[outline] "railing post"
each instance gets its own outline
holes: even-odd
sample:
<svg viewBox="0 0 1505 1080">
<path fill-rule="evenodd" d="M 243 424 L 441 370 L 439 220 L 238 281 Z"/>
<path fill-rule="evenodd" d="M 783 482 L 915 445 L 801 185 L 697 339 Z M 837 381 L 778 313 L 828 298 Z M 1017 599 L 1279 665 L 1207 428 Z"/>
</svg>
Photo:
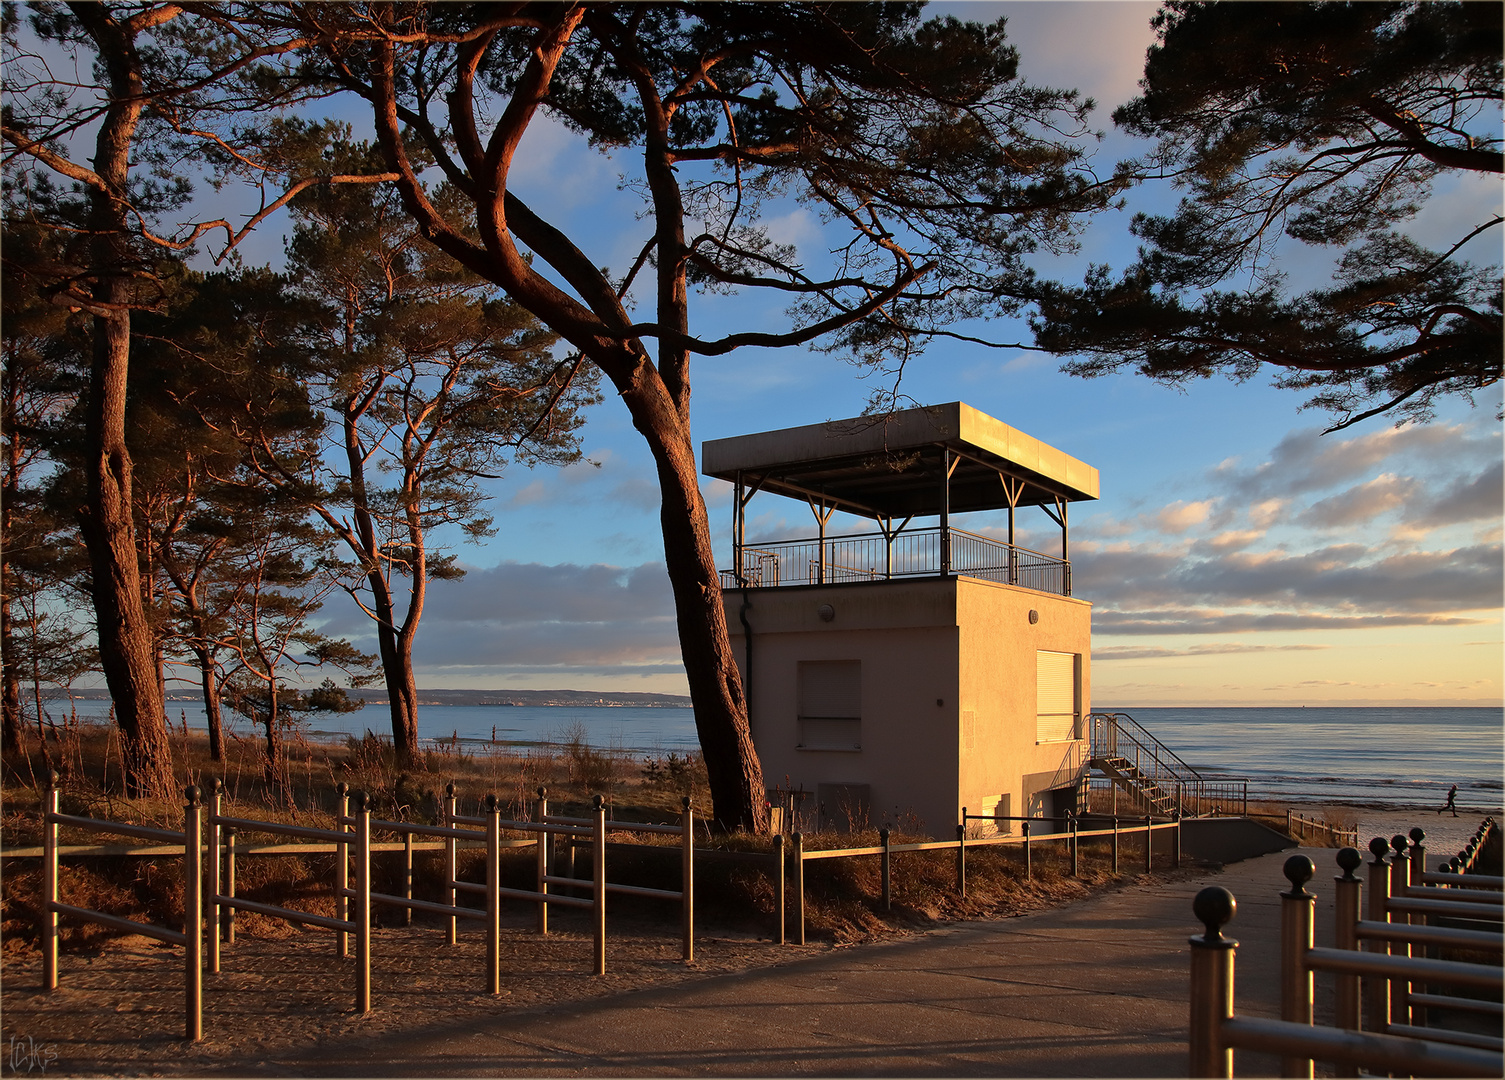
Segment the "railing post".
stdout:
<svg viewBox="0 0 1505 1080">
<path fill-rule="evenodd" d="M 1146 813 L 1145 820 L 1145 875 L 1152 874 L 1153 839 L 1152 828 L 1152 816 Z"/>
<path fill-rule="evenodd" d="M 225 862 L 224 895 L 232 902 L 236 895 L 236 856 L 235 843 L 237 831 L 233 826 L 225 829 Z M 225 945 L 233 945 L 235 940 L 236 909 L 233 904 L 227 904 L 224 919 Z"/>
<path fill-rule="evenodd" d="M 484 806 L 486 817 L 486 950 L 485 993 L 498 994 L 500 989 L 500 812 L 497 797 L 492 792 L 485 795 Z"/>
<path fill-rule="evenodd" d="M 1408 831 L 1411 842 L 1409 853 L 1410 881 L 1412 885 L 1419 886 L 1423 884 L 1422 877 L 1427 871 L 1425 839 L 1425 832 L 1420 827 L 1415 827 Z"/>
<path fill-rule="evenodd" d="M 1022 822 L 1023 845 L 1025 859 L 1026 881 L 1032 880 L 1032 850 L 1030 836 L 1031 822 L 1027 819 Z"/>
<path fill-rule="evenodd" d="M 886 826 L 880 829 L 880 840 L 882 848 L 881 861 L 881 896 L 883 908 L 886 914 L 891 910 L 891 870 L 890 829 Z"/>
<path fill-rule="evenodd" d="M 956 880 L 956 890 L 959 896 L 964 898 L 966 894 L 965 851 L 965 807 L 963 813 L 964 822 L 956 826 L 957 846 L 955 874 Z"/>
<path fill-rule="evenodd" d="M 1409 884 L 1409 861 L 1406 850 L 1408 838 L 1398 833 L 1391 838 L 1393 852 L 1391 862 L 1391 897 L 1404 897 Z M 1391 1023 L 1403 1025 L 1411 1025 L 1410 980 L 1398 978 L 1391 983 Z M 1412 954 L 1411 944 L 1407 942 L 1392 942 L 1389 949 L 1392 955 L 1410 958 Z M 1399 915 L 1391 919 L 1396 922 L 1407 923 L 1412 922 L 1408 915 Z"/>
<path fill-rule="evenodd" d="M 342 840 L 336 843 L 335 859 L 336 863 L 336 918 L 347 922 L 350 917 L 349 901 L 346 892 L 349 887 L 349 847 L 347 841 Z M 337 816 L 336 831 L 342 834 L 348 832 L 344 820 L 349 815 L 350 789 L 348 784 L 342 781 L 336 784 L 336 812 Z M 337 953 L 342 957 L 349 956 L 349 941 L 347 931 L 337 931 Z"/>
<path fill-rule="evenodd" d="M 793 847 L 791 857 L 794 870 L 794 887 L 797 923 L 797 944 L 805 946 L 805 910 L 803 860 L 803 837 L 801 832 L 795 832 L 792 837 Z"/>
<path fill-rule="evenodd" d="M 604 975 L 606 966 L 605 936 L 606 932 L 605 812 L 604 797 L 597 795 L 593 797 L 594 820 L 593 851 L 594 927 L 594 969 L 596 975 Z"/>
<path fill-rule="evenodd" d="M 1174 819 L 1174 827 L 1172 831 L 1172 864 L 1173 868 L 1179 869 L 1181 864 L 1181 827 L 1182 815 L 1179 806 Z"/>
<path fill-rule="evenodd" d="M 1068 811 L 1067 816 L 1068 841 L 1070 853 L 1070 873 L 1071 877 L 1077 877 L 1079 872 L 1078 839 L 1077 840 L 1078 823 L 1074 812 Z"/>
<path fill-rule="evenodd" d="M 694 854 L 693 837 L 694 817 L 690 798 L 686 795 L 682 800 L 682 896 L 683 942 L 682 953 L 685 963 L 691 963 L 694 959 Z"/>
<path fill-rule="evenodd" d="M 371 841 L 370 812 L 367 794 L 363 790 L 354 796 L 357 822 L 355 827 L 356 925 L 355 929 L 357 961 L 356 1012 L 363 1015 L 369 1013 L 371 1005 L 371 937 L 372 912 L 371 893 Z"/>
<path fill-rule="evenodd" d="M 553 833 L 541 830 L 538 834 L 538 843 L 536 851 L 536 891 L 546 898 L 549 892 L 549 883 L 545 880 L 550 870 L 550 856 Z M 543 828 L 548 811 L 547 788 L 540 786 L 537 790 L 536 813 L 535 821 Z M 547 898 L 537 901 L 537 932 L 541 935 L 547 935 L 549 931 L 549 917 Z"/>
<path fill-rule="evenodd" d="M 202 877 L 203 812 L 200 789 L 190 784 L 185 790 L 184 853 L 183 860 L 185 964 L 185 1039 L 198 1042 L 202 1037 L 203 914 Z"/>
<path fill-rule="evenodd" d="M 413 863 L 414 850 L 413 845 L 413 835 L 411 831 L 404 831 L 404 898 L 411 901 L 413 897 L 414 872 Z M 410 927 L 412 923 L 412 906 L 407 906 L 404 910 L 404 926 Z"/>
<path fill-rule="evenodd" d="M 1370 840 L 1369 849 L 1375 860 L 1369 864 L 1369 921 L 1389 922 L 1388 902 L 1390 893 L 1390 873 L 1384 857 L 1390 846 L 1381 838 L 1377 837 Z M 1365 979 L 1366 1001 L 1365 1030 L 1381 1034 L 1387 1033 L 1390 1023 L 1390 987 L 1388 979 L 1382 976 L 1373 976 Z M 1367 939 L 1367 951 L 1379 954 L 1388 954 L 1388 943 L 1381 939 Z"/>
<path fill-rule="evenodd" d="M 1242 816 L 1248 817 L 1248 780 L 1242 781 Z"/>
<path fill-rule="evenodd" d="M 784 945 L 787 939 L 786 921 L 785 843 L 783 834 L 779 834 L 773 838 L 773 853 L 775 861 L 775 913 L 777 925 L 777 944 Z"/>
<path fill-rule="evenodd" d="M 1111 844 L 1112 874 L 1117 875 L 1119 871 L 1119 820 L 1116 814 L 1112 818 L 1112 839 Z M 1117 789 L 1115 784 L 1114 788 L 1115 794 Z"/>
<path fill-rule="evenodd" d="M 1288 836 L 1295 837 L 1293 818 L 1293 811 L 1288 807 L 1286 811 L 1286 832 Z"/>
<path fill-rule="evenodd" d="M 1347 846 L 1337 853 L 1336 860 L 1343 874 L 1335 878 L 1335 923 L 1334 944 L 1337 949 L 1356 951 L 1358 947 L 1357 924 L 1361 919 L 1362 883 L 1352 872 L 1362 864 L 1362 855 L 1355 849 Z M 1338 1028 L 1354 1031 L 1360 1030 L 1360 976 L 1340 973 L 1335 976 L 1335 1023 Z M 1356 1066 L 1340 1065 L 1337 1070 L 1341 1076 L 1357 1077 L 1358 1073 Z"/>
<path fill-rule="evenodd" d="M 210 799 L 207 818 L 207 882 L 206 886 L 208 946 L 208 970 L 212 973 L 220 972 L 220 953 L 221 935 L 219 895 L 221 891 L 221 827 L 218 821 L 221 815 L 224 786 L 220 779 L 215 778 L 210 787 Z"/>
<path fill-rule="evenodd" d="M 1233 1074 L 1233 1050 L 1223 1041 L 1222 1024 L 1232 1017 L 1234 1008 L 1234 971 L 1238 941 L 1221 936 L 1221 928 L 1231 920 L 1236 911 L 1236 899 L 1227 889 L 1211 886 L 1200 891 L 1193 902 L 1194 915 L 1206 926 L 1205 935 L 1191 937 L 1190 1021 L 1189 1026 L 1189 1076 L 1203 1078 L 1231 1078 Z"/>
<path fill-rule="evenodd" d="M 457 900 L 457 891 L 455 885 L 458 870 L 457 841 L 454 836 L 444 837 L 443 844 L 445 884 L 445 904 L 455 908 Z M 443 825 L 447 828 L 453 828 L 456 811 L 455 784 L 447 783 L 445 790 L 445 796 L 443 806 Z M 446 944 L 454 946 L 457 942 L 457 918 L 451 914 L 445 920 Z"/>
<path fill-rule="evenodd" d="M 1283 873 L 1291 884 L 1291 891 L 1281 894 L 1281 1020 L 1311 1026 L 1313 1019 L 1313 975 L 1307 964 L 1307 956 L 1313 945 L 1315 895 L 1303 888 L 1316 871 L 1308 856 L 1294 855 L 1284 862 Z M 1309 1057 L 1281 1056 L 1281 1077 L 1313 1077 L 1313 1062 Z"/>
<path fill-rule="evenodd" d="M 49 785 L 44 797 L 43 816 L 44 848 L 43 863 L 43 898 L 41 914 L 41 930 L 43 961 L 43 991 L 50 992 L 58 987 L 58 913 L 56 908 L 59 898 L 58 827 L 56 816 L 59 812 L 60 798 L 57 773 L 49 775 Z"/>
</svg>

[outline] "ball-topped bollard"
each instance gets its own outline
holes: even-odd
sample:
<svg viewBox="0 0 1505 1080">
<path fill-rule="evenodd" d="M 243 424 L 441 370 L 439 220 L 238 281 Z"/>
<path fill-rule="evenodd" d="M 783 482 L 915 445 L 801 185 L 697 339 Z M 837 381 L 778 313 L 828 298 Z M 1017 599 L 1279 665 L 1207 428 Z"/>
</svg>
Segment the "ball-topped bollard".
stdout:
<svg viewBox="0 0 1505 1080">
<path fill-rule="evenodd" d="M 1383 837 L 1374 837 L 1369 843 L 1368 848 L 1375 859 L 1375 864 L 1383 863 L 1389 850 L 1389 844 Z"/>
<path fill-rule="evenodd" d="M 488 813 L 494 813 L 498 811 L 499 803 L 497 796 L 493 793 L 489 793 L 485 796 L 484 803 L 485 808 Z"/>
<path fill-rule="evenodd" d="M 537 788 L 537 797 L 542 799 L 547 797 L 547 789 L 544 785 Z"/>
<path fill-rule="evenodd" d="M 50 769 L 47 774 L 47 784 L 49 788 L 58 788 L 61 783 L 61 777 L 59 773 L 56 769 Z"/>
<path fill-rule="evenodd" d="M 350 799 L 352 806 L 356 813 L 362 813 L 366 811 L 368 806 L 368 794 L 363 790 L 351 792 Z"/>
<path fill-rule="evenodd" d="M 681 801 L 683 810 L 689 810 L 691 806 L 691 798 L 688 796 L 683 796 Z"/>
<path fill-rule="evenodd" d="M 1282 868 L 1283 874 L 1291 884 L 1291 891 L 1283 895 L 1293 899 L 1303 899 L 1310 898 L 1312 894 L 1307 893 L 1304 886 L 1315 875 L 1315 865 L 1309 857 L 1302 855 L 1293 855 L 1286 860 Z"/>
<path fill-rule="evenodd" d="M 1199 891 L 1193 902 L 1193 912 L 1197 919 L 1203 923 L 1206 931 L 1203 941 L 1206 945 L 1231 944 L 1229 940 L 1222 937 L 1221 928 L 1229 923 L 1236 913 L 1237 906 L 1235 897 L 1229 890 L 1216 886 L 1210 886 Z"/>
<path fill-rule="evenodd" d="M 451 782 L 446 784 L 445 791 L 446 797 L 451 798 L 455 797 L 456 793 L 456 787 L 454 783 Z"/>
<path fill-rule="evenodd" d="M 210 790 L 213 795 L 223 795 L 226 789 L 224 783 L 219 777 L 215 777 L 210 785 Z"/>
<path fill-rule="evenodd" d="M 1396 834 L 1391 838 L 1390 845 L 1398 857 L 1404 857 L 1408 846 L 1408 840 L 1406 836 L 1400 834 Z"/>
<path fill-rule="evenodd" d="M 593 796 L 592 803 L 593 808 L 598 810 L 604 807 L 605 801 L 603 797 L 599 794 Z"/>
<path fill-rule="evenodd" d="M 1423 829 L 1419 827 L 1414 827 L 1409 830 L 1409 836 L 1413 844 L 1418 846 L 1422 845 L 1425 839 L 1426 835 Z"/>
<path fill-rule="evenodd" d="M 1349 881 L 1357 880 L 1353 872 L 1361 866 L 1363 862 L 1361 853 L 1353 847 L 1344 847 L 1336 853 L 1336 862 L 1344 874 L 1340 880 Z"/>
<path fill-rule="evenodd" d="M 341 781 L 335 785 L 336 794 L 342 797 L 349 795 L 351 789 L 347 782 Z"/>
<path fill-rule="evenodd" d="M 192 807 L 200 805 L 201 791 L 197 785 L 188 785 L 184 792 L 186 801 L 188 806 Z"/>
</svg>

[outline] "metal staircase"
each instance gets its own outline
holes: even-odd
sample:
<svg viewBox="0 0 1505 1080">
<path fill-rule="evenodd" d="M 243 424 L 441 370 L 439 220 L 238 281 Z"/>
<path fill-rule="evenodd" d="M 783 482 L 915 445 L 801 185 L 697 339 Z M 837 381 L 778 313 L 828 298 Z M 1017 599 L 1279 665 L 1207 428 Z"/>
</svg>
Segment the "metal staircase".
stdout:
<svg viewBox="0 0 1505 1080">
<path fill-rule="evenodd" d="M 1092 729 L 1089 768 L 1108 779 L 1114 786 L 1141 800 L 1151 814 L 1197 816 L 1207 813 L 1241 812 L 1247 810 L 1247 782 L 1240 778 L 1207 776 L 1190 766 L 1127 713 L 1091 713 Z"/>
</svg>

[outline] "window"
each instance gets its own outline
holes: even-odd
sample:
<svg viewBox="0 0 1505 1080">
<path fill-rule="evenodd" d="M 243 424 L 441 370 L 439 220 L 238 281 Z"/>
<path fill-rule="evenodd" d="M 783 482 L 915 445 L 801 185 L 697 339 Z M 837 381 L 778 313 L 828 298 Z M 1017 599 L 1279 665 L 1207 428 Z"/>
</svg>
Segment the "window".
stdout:
<svg viewBox="0 0 1505 1080">
<path fill-rule="evenodd" d="M 801 661 L 798 666 L 799 724 L 799 749 L 856 751 L 861 749 L 861 661 Z"/>
<path fill-rule="evenodd" d="M 1078 703 L 1078 654 L 1038 651 L 1037 656 L 1037 743 L 1067 741 L 1076 738 Z"/>
</svg>

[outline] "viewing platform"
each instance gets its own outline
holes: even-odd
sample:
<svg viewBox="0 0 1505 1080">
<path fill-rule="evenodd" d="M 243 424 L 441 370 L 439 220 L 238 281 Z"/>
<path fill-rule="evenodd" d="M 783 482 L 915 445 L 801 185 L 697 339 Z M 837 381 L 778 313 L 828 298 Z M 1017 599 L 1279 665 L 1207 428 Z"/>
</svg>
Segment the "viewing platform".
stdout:
<svg viewBox="0 0 1505 1080">
<path fill-rule="evenodd" d="M 728 589 L 876 582 L 919 577 L 967 576 L 1064 596 L 1072 596 L 1068 533 L 1068 504 L 1099 498 L 1098 470 L 961 402 L 899 411 L 886 417 L 864 417 L 709 441 L 703 445 L 702 472 L 734 484 L 733 566 L 721 571 L 721 587 Z M 815 537 L 747 541 L 746 506 L 758 492 L 771 492 L 806 502 L 815 518 Z M 1038 506 L 1061 531 L 1060 555 L 1033 550 L 1015 543 L 1015 511 Z M 953 514 L 1006 510 L 1006 532 L 1002 538 L 954 527 Z M 831 534 L 829 520 L 837 510 L 874 522 L 876 531 Z M 923 518 L 939 518 L 935 525 L 910 527 Z"/>
</svg>

